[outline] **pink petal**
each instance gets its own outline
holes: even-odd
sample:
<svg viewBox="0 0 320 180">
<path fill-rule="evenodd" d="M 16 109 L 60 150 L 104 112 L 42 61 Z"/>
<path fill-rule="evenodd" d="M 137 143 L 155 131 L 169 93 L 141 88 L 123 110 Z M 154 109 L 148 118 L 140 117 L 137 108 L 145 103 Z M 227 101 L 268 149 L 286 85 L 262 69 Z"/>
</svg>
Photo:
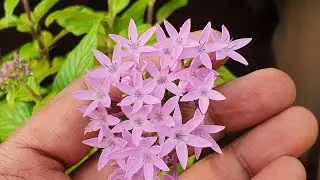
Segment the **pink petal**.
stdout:
<svg viewBox="0 0 320 180">
<path fill-rule="evenodd" d="M 152 105 L 146 105 L 142 107 L 139 112 L 139 116 L 142 118 L 147 119 L 147 117 L 151 111 L 152 111 L 153 107 Z"/>
<path fill-rule="evenodd" d="M 163 180 L 178 180 L 169 175 L 165 174 L 163 176 Z"/>
<path fill-rule="evenodd" d="M 214 52 L 225 48 L 229 45 L 226 43 L 221 43 L 215 42 L 217 43 L 210 43 L 205 45 L 205 52 L 207 53 Z"/>
<path fill-rule="evenodd" d="M 197 136 L 190 134 L 189 134 L 187 138 L 187 144 L 194 147 L 208 147 L 212 146 L 212 143 L 209 141 L 205 139 L 198 136 Z"/>
<path fill-rule="evenodd" d="M 230 35 L 228 30 L 223 24 L 222 26 L 222 41 L 227 42 L 231 41 L 230 40 Z"/>
<path fill-rule="evenodd" d="M 173 97 L 168 100 L 167 101 L 162 107 L 161 110 L 164 114 L 170 114 L 175 108 L 178 104 L 179 100 L 179 96 L 175 96 Z"/>
<path fill-rule="evenodd" d="M 85 140 L 82 142 L 82 143 L 92 147 L 103 148 L 105 147 L 104 144 L 100 143 L 98 143 L 98 138 L 93 138 Z"/>
<path fill-rule="evenodd" d="M 161 147 L 157 145 L 156 145 L 154 146 L 153 146 L 149 148 L 149 152 L 155 156 L 158 155 L 161 151 Z"/>
<path fill-rule="evenodd" d="M 185 39 L 189 37 L 190 32 L 191 28 L 191 19 L 187 19 L 189 20 L 186 20 L 180 29 L 179 35 Z"/>
<path fill-rule="evenodd" d="M 180 163 L 183 169 L 186 169 L 188 157 L 188 151 L 186 143 L 182 143 L 184 142 L 181 143 L 176 146 L 176 152 Z"/>
<path fill-rule="evenodd" d="M 144 159 L 140 158 L 138 159 L 129 165 L 129 167 L 126 172 L 125 177 L 128 179 L 132 179 L 133 175 L 139 171 L 143 166 L 144 165 L 143 160 Z"/>
<path fill-rule="evenodd" d="M 161 157 L 163 157 L 168 154 L 173 150 L 176 145 L 175 140 L 172 138 L 170 138 L 166 140 L 161 146 L 161 151 L 159 155 Z"/>
<path fill-rule="evenodd" d="M 210 73 L 205 79 L 204 84 L 211 88 L 214 84 L 214 82 L 216 79 L 216 77 L 214 73 Z"/>
<path fill-rule="evenodd" d="M 222 94 L 217 91 L 213 90 L 211 90 L 207 92 L 207 97 L 210 99 L 218 101 L 221 100 L 225 100 L 226 98 L 226 97 L 222 95 Z"/>
<path fill-rule="evenodd" d="M 230 52 L 229 50 L 227 55 L 234 60 L 239 62 L 245 65 L 248 65 L 248 63 L 244 57 L 238 53 L 234 51 L 231 50 Z"/>
<path fill-rule="evenodd" d="M 93 50 L 93 53 L 95 57 L 100 63 L 101 65 L 106 66 L 110 66 L 112 65 L 111 61 L 105 54 L 100 51 L 96 50 Z"/>
<path fill-rule="evenodd" d="M 190 83 L 194 88 L 199 88 L 197 87 L 201 86 L 202 82 L 197 78 L 191 75 L 190 75 L 186 78 L 188 78 L 188 80 Z"/>
<path fill-rule="evenodd" d="M 166 29 L 168 33 L 171 38 L 176 38 L 178 36 L 178 32 L 176 30 L 171 24 L 172 23 L 167 22 L 169 21 L 164 20 L 164 24 Z"/>
<path fill-rule="evenodd" d="M 145 137 L 147 138 L 142 138 L 139 143 L 139 146 L 142 147 L 148 148 L 152 146 L 157 140 L 157 137 Z M 159 151 L 158 154 L 160 151 L 159 149 Z"/>
<path fill-rule="evenodd" d="M 188 80 L 187 75 L 190 74 L 190 69 L 182 69 L 182 70 L 176 73 L 176 77 L 181 80 L 187 80 L 187 78 Z"/>
<path fill-rule="evenodd" d="M 128 32 L 128 36 L 131 41 L 136 42 L 137 42 L 138 38 L 138 34 L 136 25 L 133 19 L 130 19 Z"/>
<path fill-rule="evenodd" d="M 136 89 L 139 89 L 143 87 L 143 82 L 142 75 L 139 71 L 135 70 L 134 71 L 134 75 L 133 84 Z"/>
<path fill-rule="evenodd" d="M 195 155 L 197 160 L 199 160 L 202 150 L 202 148 L 196 147 L 195 148 Z"/>
<path fill-rule="evenodd" d="M 204 130 L 208 133 L 216 133 L 221 131 L 225 129 L 225 127 L 224 126 L 214 125 L 204 125 Z"/>
<path fill-rule="evenodd" d="M 124 73 L 128 71 L 134 64 L 134 62 L 130 61 L 129 62 L 125 62 L 121 64 L 118 68 L 118 72 L 120 73 Z"/>
<path fill-rule="evenodd" d="M 202 30 L 199 41 L 204 44 L 208 42 L 211 32 L 212 28 L 211 30 L 211 22 L 208 22 L 204 29 Z"/>
<path fill-rule="evenodd" d="M 218 144 L 217 144 L 215 140 L 212 139 L 211 144 L 212 142 L 212 144 L 211 148 L 216 152 L 220 154 L 222 154 L 222 151 Z"/>
<path fill-rule="evenodd" d="M 145 180 L 153 180 L 154 172 L 153 164 L 147 163 L 145 164 L 143 170 L 144 168 L 144 174 Z"/>
<path fill-rule="evenodd" d="M 148 63 L 147 61 L 147 65 L 146 67 L 147 71 L 151 74 L 152 77 L 158 77 L 160 74 L 160 72 L 158 68 L 153 62 L 149 61 Z"/>
<path fill-rule="evenodd" d="M 146 53 L 155 52 L 159 51 L 160 50 L 156 48 L 151 46 L 144 46 L 140 48 L 140 52 Z"/>
<path fill-rule="evenodd" d="M 166 83 L 166 89 L 170 91 L 172 93 L 178 96 L 182 96 L 183 95 L 181 91 L 176 84 L 170 81 L 169 81 L 167 82 Z"/>
<path fill-rule="evenodd" d="M 185 39 L 187 40 L 183 41 L 182 46 L 185 48 L 189 48 L 199 46 L 199 42 L 195 40 L 191 39 Z M 181 54 L 180 52 L 179 56 Z"/>
<path fill-rule="evenodd" d="M 159 42 L 167 39 L 167 38 L 163 30 L 160 25 L 156 25 L 156 33 L 157 41 Z"/>
<path fill-rule="evenodd" d="M 126 47 L 127 48 L 129 48 L 128 43 L 130 42 L 128 40 L 121 36 L 114 34 L 109 34 L 109 37 L 117 43 L 122 45 Z"/>
<path fill-rule="evenodd" d="M 166 89 L 164 85 L 161 84 L 161 85 L 156 86 L 156 87 L 153 92 L 154 96 L 158 98 L 160 100 L 161 99 L 162 100 L 164 96 L 165 92 Z"/>
<path fill-rule="evenodd" d="M 100 68 L 96 69 L 92 71 L 87 72 L 87 76 L 95 78 L 105 78 L 109 76 L 109 73 L 107 68 Z"/>
<path fill-rule="evenodd" d="M 143 100 L 141 100 L 147 104 L 155 104 L 162 103 L 160 102 L 162 101 L 157 98 L 153 96 L 149 95 L 144 95 Z"/>
<path fill-rule="evenodd" d="M 199 116 L 194 117 L 188 121 L 184 124 L 183 123 L 183 128 L 185 131 L 185 132 L 189 133 L 191 132 L 198 127 L 200 123 L 202 123 L 205 116 L 203 115 Z"/>
<path fill-rule="evenodd" d="M 133 109 L 131 113 L 132 114 L 136 113 L 137 112 L 141 109 L 143 105 L 143 101 L 139 100 L 135 100 L 134 104 L 133 105 Z"/>
<path fill-rule="evenodd" d="M 104 132 L 103 134 L 104 131 L 101 129 L 104 127 L 103 124 L 98 134 L 98 142 L 100 143 L 102 140 L 104 136 Z"/>
<path fill-rule="evenodd" d="M 216 60 L 222 60 L 226 58 L 227 56 L 227 54 L 223 51 L 217 51 L 216 54 Z"/>
<path fill-rule="evenodd" d="M 144 122 L 143 126 L 143 130 L 147 132 L 156 132 L 156 129 L 155 129 L 153 124 L 149 121 L 148 120 Z"/>
<path fill-rule="evenodd" d="M 108 114 L 107 119 L 108 124 L 112 126 L 118 124 L 120 121 L 120 119 L 116 117 L 109 115 Z"/>
<path fill-rule="evenodd" d="M 100 129 L 102 125 L 103 121 L 99 120 L 94 120 L 90 122 L 85 128 L 85 134 L 88 132 L 96 131 Z"/>
<path fill-rule="evenodd" d="M 122 132 L 124 130 L 131 130 L 133 127 L 132 122 L 131 124 L 130 120 L 125 120 L 121 122 L 114 127 L 111 131 L 115 133 L 120 132 Z"/>
<path fill-rule="evenodd" d="M 199 100 L 199 109 L 201 110 L 202 114 L 205 114 L 207 112 L 209 105 L 209 98 L 205 97 L 200 97 Z"/>
<path fill-rule="evenodd" d="M 139 141 L 140 141 L 143 130 L 139 128 L 134 128 L 132 132 L 132 139 L 133 143 L 137 146 L 139 146 Z"/>
<path fill-rule="evenodd" d="M 111 98 L 108 96 L 106 96 L 100 101 L 103 105 L 104 106 L 109 108 L 111 105 Z"/>
<path fill-rule="evenodd" d="M 124 100 L 123 98 L 121 102 L 116 105 L 120 106 L 128 106 L 134 103 L 135 102 L 135 98 L 132 96 L 128 96 L 124 98 Z"/>
<path fill-rule="evenodd" d="M 73 93 L 73 97 L 80 100 L 94 100 L 95 98 L 95 93 L 93 91 L 89 90 L 84 90 L 86 91 L 81 91 L 75 92 Z"/>
<path fill-rule="evenodd" d="M 109 180 L 118 180 L 122 178 L 124 178 L 124 173 L 125 173 L 123 169 L 121 168 L 118 169 L 112 173 L 108 179 Z"/>
<path fill-rule="evenodd" d="M 213 29 L 211 32 L 212 32 L 211 35 L 211 36 L 213 40 L 213 42 L 220 42 L 220 37 L 217 32 L 217 31 Z"/>
<path fill-rule="evenodd" d="M 162 159 L 156 156 L 155 156 L 153 157 L 152 158 L 152 163 L 158 168 L 164 171 L 169 171 L 169 169 L 167 165 L 166 165 Z"/>
<path fill-rule="evenodd" d="M 182 53 L 180 54 L 179 59 L 181 59 L 194 58 L 198 53 L 197 49 L 196 48 L 198 47 L 191 47 L 183 49 Z"/>
<path fill-rule="evenodd" d="M 86 77 L 89 84 L 92 89 L 97 89 L 101 88 L 101 84 L 100 79 L 95 78 L 88 76 Z"/>
<path fill-rule="evenodd" d="M 140 45 L 145 45 L 147 42 L 152 36 L 155 32 L 156 31 L 156 27 L 153 27 L 149 29 L 142 34 L 139 39 Z"/>
<path fill-rule="evenodd" d="M 125 83 L 120 83 L 122 82 L 118 83 L 117 82 L 116 87 L 121 91 L 126 94 L 131 95 L 133 95 L 134 91 L 134 88 L 131 86 Z"/>
<path fill-rule="evenodd" d="M 132 135 L 131 134 L 128 130 L 124 129 L 122 131 L 122 138 L 127 141 L 128 141 L 128 142 L 132 140 Z"/>
<path fill-rule="evenodd" d="M 84 113 L 83 116 L 86 116 L 96 109 L 98 105 L 99 101 L 95 100 L 88 106 L 88 107 Z"/>
<path fill-rule="evenodd" d="M 207 53 L 201 53 L 200 56 L 200 60 L 204 66 L 210 69 L 212 69 L 212 64 L 211 59 Z"/>
<path fill-rule="evenodd" d="M 165 115 L 163 120 L 165 125 L 169 127 L 171 127 L 175 125 L 175 123 L 173 119 L 170 115 Z"/>
<path fill-rule="evenodd" d="M 228 46 L 232 47 L 232 50 L 237 50 L 245 46 L 251 42 L 252 38 L 241 38 L 243 39 L 238 39 L 231 42 L 230 41 L 230 45 Z"/>
<path fill-rule="evenodd" d="M 161 69 L 163 69 L 167 68 L 171 60 L 171 57 L 167 55 L 164 55 L 162 56 L 161 57 L 160 63 Z"/>
<path fill-rule="evenodd" d="M 99 171 L 104 168 L 105 165 L 109 162 L 109 158 L 108 157 L 110 152 L 107 150 L 103 150 L 99 158 L 98 165 L 98 171 Z"/>
<path fill-rule="evenodd" d="M 175 122 L 177 125 L 181 125 L 182 123 L 182 117 L 180 109 L 180 106 L 178 105 L 174 107 L 176 108 L 175 109 L 173 114 L 173 118 Z"/>
<path fill-rule="evenodd" d="M 194 90 L 190 92 L 183 96 L 180 100 L 182 102 L 187 102 L 196 100 L 200 98 L 200 96 L 197 90 Z"/>
</svg>

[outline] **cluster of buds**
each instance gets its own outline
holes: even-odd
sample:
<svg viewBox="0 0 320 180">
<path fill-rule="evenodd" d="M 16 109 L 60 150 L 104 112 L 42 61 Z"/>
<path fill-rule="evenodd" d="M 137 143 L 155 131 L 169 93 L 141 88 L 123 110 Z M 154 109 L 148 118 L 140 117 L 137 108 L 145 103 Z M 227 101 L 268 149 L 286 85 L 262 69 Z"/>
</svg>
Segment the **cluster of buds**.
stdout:
<svg viewBox="0 0 320 180">
<path fill-rule="evenodd" d="M 30 66 L 28 62 L 24 60 L 19 58 L 17 54 L 15 53 L 14 55 L 14 59 L 13 60 L 2 63 L 2 66 L 0 72 L 0 90 L 7 90 L 16 88 L 18 84 L 22 82 L 22 83 L 26 82 L 28 77 L 30 76 Z"/>
<path fill-rule="evenodd" d="M 103 67 L 87 72 L 86 76 L 91 88 L 87 90 L 74 93 L 74 97 L 80 100 L 89 100 L 90 104 L 80 108 L 84 116 L 88 116 L 90 121 L 85 129 L 85 133 L 98 131 L 97 137 L 85 140 L 83 143 L 90 146 L 103 149 L 98 164 L 98 171 L 115 161 L 118 168 L 108 179 L 143 179 L 150 180 L 159 178 L 158 173 L 163 174 L 164 179 L 178 179 L 177 165 L 179 162 L 184 170 L 187 166 L 189 154 L 188 148 L 194 148 L 194 152 L 197 159 L 199 158 L 203 148 L 211 148 L 218 153 L 223 153 L 211 134 L 223 131 L 224 126 L 206 124 L 204 120 L 210 100 L 217 101 L 225 100 L 227 98 L 214 89 L 214 84 L 219 74 L 213 69 L 212 62 L 222 60 L 228 57 L 243 64 L 248 64 L 244 57 L 235 51 L 250 43 L 251 38 L 231 40 L 227 27 L 223 26 L 221 35 L 211 28 L 210 21 L 201 32 L 200 37 L 196 37 L 190 33 L 191 23 L 190 18 L 182 26 L 179 33 L 169 22 L 163 21 L 169 37 L 168 38 L 162 28 L 158 25 L 149 29 L 139 37 L 135 23 L 132 19 L 129 24 L 128 39 L 114 34 L 109 35 L 117 44 L 114 50 L 112 60 L 100 51 L 94 49 L 93 54 Z M 181 111 L 180 102 L 189 103 L 195 106 L 193 117 L 189 119 L 183 118 Z M 152 46 L 145 45 L 155 32 L 158 41 Z M 115 102 L 122 110 L 113 114 L 107 113 L 115 110 L 114 106 Z M 172 172 L 169 172 L 169 166 L 172 166 Z M 122 96 L 114 97 L 121 92 Z"/>
</svg>

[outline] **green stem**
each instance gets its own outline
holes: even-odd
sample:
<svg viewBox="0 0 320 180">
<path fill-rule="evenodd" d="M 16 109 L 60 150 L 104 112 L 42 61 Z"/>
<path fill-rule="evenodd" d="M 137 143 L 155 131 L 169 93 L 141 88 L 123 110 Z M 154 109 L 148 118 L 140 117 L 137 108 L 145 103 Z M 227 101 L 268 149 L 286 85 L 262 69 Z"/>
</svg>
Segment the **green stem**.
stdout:
<svg viewBox="0 0 320 180">
<path fill-rule="evenodd" d="M 148 24 L 152 24 L 153 20 L 154 9 L 154 5 L 156 1 L 157 0 L 149 0 L 147 12 L 147 16 L 146 19 L 147 17 L 146 21 Z"/>
<path fill-rule="evenodd" d="M 36 93 L 28 84 L 24 83 L 23 84 L 25 87 L 35 100 L 37 102 L 39 102 L 43 100 L 41 96 Z"/>
<path fill-rule="evenodd" d="M 68 34 L 69 34 L 69 31 L 65 29 L 62 30 L 54 37 L 52 41 L 49 45 L 49 47 L 50 47 L 62 38 Z"/>
</svg>

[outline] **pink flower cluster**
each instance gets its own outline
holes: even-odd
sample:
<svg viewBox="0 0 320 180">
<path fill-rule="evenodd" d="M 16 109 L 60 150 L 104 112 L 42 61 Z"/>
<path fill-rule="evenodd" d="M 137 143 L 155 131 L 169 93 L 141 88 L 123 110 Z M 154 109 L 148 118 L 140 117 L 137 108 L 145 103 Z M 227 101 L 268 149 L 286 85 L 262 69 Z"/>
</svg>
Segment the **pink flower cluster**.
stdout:
<svg viewBox="0 0 320 180">
<path fill-rule="evenodd" d="M 188 155 L 188 148 L 193 147 L 197 160 L 200 156 L 202 148 L 210 147 L 218 153 L 222 153 L 220 148 L 210 134 L 223 130 L 225 126 L 207 125 L 203 122 L 211 100 L 219 101 L 226 99 L 223 95 L 214 89 L 214 83 L 218 76 L 217 72 L 212 69 L 212 62 L 221 60 L 229 57 L 247 66 L 247 61 L 235 51 L 248 44 L 251 40 L 250 38 L 231 40 L 228 30 L 223 26 L 221 35 L 211 28 L 210 21 L 205 27 L 198 38 L 190 34 L 191 22 L 189 18 L 182 26 L 179 32 L 168 22 L 164 20 L 164 25 L 169 36 L 168 38 L 162 28 L 158 25 L 149 29 L 139 37 L 135 23 L 132 19 L 129 24 L 128 39 L 111 33 L 109 37 L 117 43 L 111 60 L 104 54 L 97 50 L 92 51 L 102 66 L 87 73 L 87 79 L 92 89 L 73 93 L 77 99 L 90 101 L 89 106 L 84 106 L 80 108 L 84 115 L 89 117 L 90 121 L 84 132 L 98 131 L 98 136 L 82 142 L 90 146 L 103 149 L 98 164 L 98 170 L 102 169 L 105 165 L 112 162 L 118 165 L 119 169 L 111 175 L 110 179 L 142 179 L 151 180 L 157 177 L 160 171 L 169 171 L 169 165 L 174 171 L 164 175 L 164 179 L 178 179 L 176 169 L 178 161 L 185 170 L 187 166 Z M 194 102 L 197 108 L 192 119 L 188 120 L 182 117 L 179 102 Z M 121 107 L 121 112 L 111 114 L 107 113 L 114 100 Z M 123 94 L 119 102 L 113 99 L 110 94 L 116 89 L 120 90 Z M 152 46 L 146 44 L 155 32 L 158 41 Z M 211 53 L 215 53 L 215 57 L 209 58 Z"/>
</svg>

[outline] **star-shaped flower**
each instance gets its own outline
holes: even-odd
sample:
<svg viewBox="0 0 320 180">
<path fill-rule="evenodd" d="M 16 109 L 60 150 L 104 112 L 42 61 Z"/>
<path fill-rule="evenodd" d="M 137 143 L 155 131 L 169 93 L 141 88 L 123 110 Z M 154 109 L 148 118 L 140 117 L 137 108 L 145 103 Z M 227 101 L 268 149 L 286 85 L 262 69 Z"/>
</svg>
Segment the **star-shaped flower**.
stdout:
<svg viewBox="0 0 320 180">
<path fill-rule="evenodd" d="M 172 93 L 179 96 L 182 96 L 182 92 L 181 91 L 178 87 L 173 81 L 177 79 L 176 78 L 175 73 L 169 73 L 169 69 L 168 68 L 159 70 L 158 68 L 153 62 L 149 61 L 147 64 L 146 68 L 153 78 L 152 77 L 152 81 L 156 82 L 156 86 L 153 93 L 154 93 L 154 96 L 161 100 L 163 99 L 165 92 L 166 89 Z"/>
<path fill-rule="evenodd" d="M 112 132 L 116 132 L 115 133 L 124 131 L 123 130 L 123 129 L 128 130 L 134 129 L 132 131 L 132 140 L 135 145 L 138 146 L 143 132 L 155 132 L 153 125 L 147 118 L 152 109 L 152 105 L 145 105 L 136 113 L 132 114 L 132 109 L 134 109 L 130 106 L 128 106 L 122 107 L 122 110 L 129 119 L 121 122 L 115 126 L 112 130 Z"/>
<path fill-rule="evenodd" d="M 216 60 L 221 60 L 227 58 L 225 57 L 229 57 L 236 61 L 237 61 L 245 65 L 248 65 L 248 63 L 244 57 L 235 51 L 245 46 L 249 43 L 251 42 L 252 38 L 244 38 L 235 40 L 231 40 L 229 32 L 225 26 L 223 24 L 222 29 L 222 33 L 221 38 L 214 29 L 211 34 L 214 42 L 226 43 L 229 45 L 228 46 L 220 50 L 216 51 Z"/>
<path fill-rule="evenodd" d="M 128 96 L 123 99 L 122 100 L 118 105 L 121 106 L 127 106 L 133 104 L 133 109 L 132 114 L 137 112 L 142 108 L 143 104 L 143 103 L 150 104 L 156 104 L 161 102 L 159 99 L 149 94 L 156 88 L 157 82 L 155 81 L 151 81 L 145 85 L 143 85 L 143 81 L 141 73 L 134 69 L 134 73 L 133 86 L 121 82 L 116 85 L 120 90 L 128 95 Z"/>
<path fill-rule="evenodd" d="M 197 127 L 195 130 L 193 130 L 191 134 L 201 137 L 207 140 L 212 143 L 212 144 L 211 148 L 216 152 L 220 154 L 222 154 L 222 152 L 219 146 L 216 142 L 211 136 L 210 134 L 213 133 L 217 133 L 221 131 L 226 128 L 224 126 L 214 125 L 204 125 L 204 124 L 202 121 Z M 200 156 L 202 149 L 201 147 L 195 147 L 195 155 L 198 160 Z M 201 112 L 197 109 L 194 115 L 195 117 L 201 115 Z"/>
<path fill-rule="evenodd" d="M 208 108 L 209 104 L 209 99 L 218 101 L 227 99 L 222 95 L 222 94 L 217 91 L 213 90 L 213 85 L 216 78 L 214 74 L 215 73 L 210 73 L 204 81 L 204 82 L 198 81 L 200 80 L 192 76 L 187 76 L 189 77 L 189 81 L 194 88 L 196 90 L 193 90 L 189 92 L 180 99 L 180 101 L 185 102 L 197 100 L 199 99 L 199 107 L 203 115 L 204 114 L 205 114 Z"/>
<path fill-rule="evenodd" d="M 156 28 L 154 27 L 151 28 L 146 31 L 138 38 L 138 34 L 137 29 L 135 22 L 131 19 L 129 24 L 128 35 L 129 39 L 127 39 L 118 35 L 112 34 L 109 35 L 111 39 L 112 39 L 119 44 L 125 48 L 126 50 L 122 52 L 120 56 L 123 57 L 127 56 L 132 60 L 133 60 L 139 64 L 140 58 L 141 53 L 144 53 L 155 52 L 159 50 L 151 46 L 147 46 L 145 45 L 154 33 Z"/>
<path fill-rule="evenodd" d="M 105 125 L 103 129 L 105 136 L 105 138 L 104 138 L 99 142 L 98 138 L 93 138 L 83 141 L 83 143 L 89 146 L 95 147 L 98 148 L 103 148 L 103 149 L 98 162 L 98 171 L 99 171 L 112 159 L 117 159 L 110 156 L 120 151 L 126 146 L 127 142 L 121 138 L 115 137 L 113 133 L 111 132 L 109 128 L 106 128 Z"/>
<path fill-rule="evenodd" d="M 93 111 L 89 114 L 88 115 L 90 121 L 88 125 L 86 126 L 85 130 L 85 134 L 89 132 L 96 131 L 100 130 L 104 124 L 107 127 L 116 125 L 117 124 L 121 121 L 120 120 L 119 118 L 108 114 L 106 108 L 99 103 L 97 109 Z M 80 111 L 84 113 L 86 111 L 87 107 L 88 106 L 81 106 L 80 109 Z"/>
<path fill-rule="evenodd" d="M 102 85 L 100 82 L 100 80 L 94 78 L 88 77 L 87 78 L 88 82 L 92 89 L 88 90 L 80 91 L 73 93 L 73 96 L 78 99 L 83 100 L 89 100 L 93 101 L 88 107 L 84 113 L 83 116 L 87 116 L 89 114 L 98 107 L 99 102 L 100 103 L 105 107 L 110 107 L 111 103 L 111 99 L 109 95 L 110 87 L 110 83 L 109 79 L 105 79 L 105 80 Z"/>
<path fill-rule="evenodd" d="M 182 53 L 180 57 L 181 59 L 199 57 L 199 59 L 204 66 L 210 69 L 212 69 L 212 62 L 210 56 L 209 58 L 209 53 L 211 53 L 224 48 L 228 46 L 228 43 L 224 43 L 216 42 L 208 43 L 210 35 L 212 30 L 211 27 L 211 23 L 209 22 L 202 31 L 200 37 L 198 41 L 199 43 L 199 45 L 193 48 L 186 48 Z"/>
<path fill-rule="evenodd" d="M 136 148 L 127 149 L 121 152 L 116 155 L 117 158 L 125 158 L 127 157 L 134 158 L 134 162 L 133 160 L 126 171 L 125 177 L 130 180 L 142 167 L 145 180 L 152 180 L 154 177 L 155 168 L 158 168 L 165 171 L 169 171 L 168 167 L 165 163 L 159 156 L 160 150 L 161 152 L 161 147 L 156 145 L 152 146 L 155 142 L 157 140 L 152 137 L 148 138 L 144 138 L 146 139 L 144 145 Z"/>
<path fill-rule="evenodd" d="M 175 148 L 179 161 L 182 167 L 185 169 L 187 165 L 188 154 L 188 150 L 187 145 L 189 145 L 195 147 L 208 147 L 212 146 L 211 142 L 198 136 L 191 134 L 192 131 L 203 121 L 204 117 L 204 115 L 202 115 L 195 117 L 188 121 L 184 124 L 182 124 L 182 118 L 181 114 L 180 109 L 179 107 L 176 107 L 174 114 L 175 126 L 171 128 L 163 127 L 157 127 L 157 132 L 159 132 L 164 135 L 168 137 L 168 139 L 161 145 L 162 149 L 159 155 L 162 157 L 168 154 Z"/>
<path fill-rule="evenodd" d="M 103 67 L 92 71 L 87 73 L 88 76 L 96 78 L 109 78 L 111 83 L 114 84 L 118 83 L 120 79 L 121 74 L 122 74 L 128 71 L 134 64 L 135 63 L 130 61 L 128 62 L 121 62 L 121 58 L 116 57 L 121 49 L 120 45 L 117 45 L 114 50 L 112 61 L 103 53 L 97 50 L 93 51 L 95 57 L 100 63 Z"/>
</svg>

